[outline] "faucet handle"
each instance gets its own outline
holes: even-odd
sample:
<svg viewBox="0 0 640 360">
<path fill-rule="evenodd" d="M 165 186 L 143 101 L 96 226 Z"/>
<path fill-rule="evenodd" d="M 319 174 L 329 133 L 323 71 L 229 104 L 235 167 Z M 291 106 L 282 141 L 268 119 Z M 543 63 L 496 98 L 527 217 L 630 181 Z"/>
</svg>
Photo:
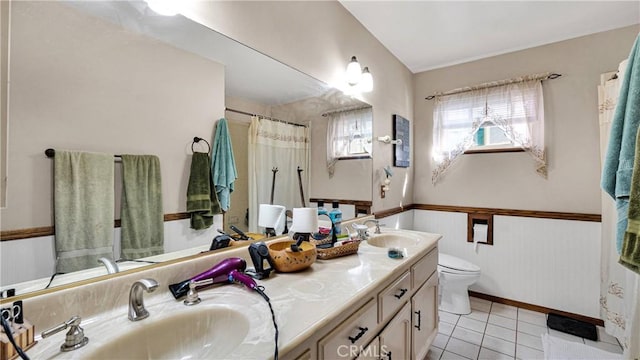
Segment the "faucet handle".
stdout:
<svg viewBox="0 0 640 360">
<path fill-rule="evenodd" d="M 89 338 L 84 335 L 84 330 L 80 327 L 81 319 L 79 316 L 73 316 L 71 319 L 41 333 L 42 338 L 45 338 L 68 328 L 70 328 L 66 335 L 65 342 L 61 345 L 60 349 L 65 352 L 74 350 L 84 346 L 89 342 Z"/>
<path fill-rule="evenodd" d="M 202 301 L 200 299 L 196 289 L 199 286 L 204 286 L 213 284 L 213 278 L 209 278 L 211 279 L 206 279 L 198 281 L 191 280 L 189 283 L 189 290 L 187 294 L 186 298 L 183 303 L 188 306 L 196 305 Z"/>
</svg>

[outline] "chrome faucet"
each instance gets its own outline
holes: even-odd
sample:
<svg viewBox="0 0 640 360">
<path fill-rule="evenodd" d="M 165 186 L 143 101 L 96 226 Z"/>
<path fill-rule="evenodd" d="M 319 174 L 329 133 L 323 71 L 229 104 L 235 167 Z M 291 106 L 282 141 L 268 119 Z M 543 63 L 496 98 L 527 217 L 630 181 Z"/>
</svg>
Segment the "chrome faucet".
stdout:
<svg viewBox="0 0 640 360">
<path fill-rule="evenodd" d="M 374 222 L 375 224 L 375 229 L 374 234 L 381 234 L 380 225 L 378 220 L 376 219 L 369 219 L 365 221 L 364 220 L 363 225 L 365 225 L 369 222 Z"/>
<path fill-rule="evenodd" d="M 129 320 L 134 321 L 138 321 L 146 318 L 149 316 L 149 312 L 145 309 L 143 299 L 143 290 L 144 290 L 150 293 L 156 290 L 158 286 L 157 280 L 149 279 L 144 278 L 137 281 L 131 286 L 129 297 L 129 305 L 128 316 Z"/>
<path fill-rule="evenodd" d="M 65 342 L 61 345 L 60 349 L 65 352 L 74 350 L 84 346 L 88 343 L 89 339 L 84 336 L 84 331 L 80 326 L 81 322 L 81 318 L 78 316 L 73 316 L 71 319 L 65 322 L 50 329 L 46 330 L 41 333 L 42 338 L 45 338 L 68 328 L 70 328 L 66 335 Z"/>
<path fill-rule="evenodd" d="M 119 270 L 118 266 L 116 262 L 106 257 L 100 257 L 97 261 L 105 266 L 108 273 L 109 274 L 114 274 L 119 272 Z"/>
</svg>

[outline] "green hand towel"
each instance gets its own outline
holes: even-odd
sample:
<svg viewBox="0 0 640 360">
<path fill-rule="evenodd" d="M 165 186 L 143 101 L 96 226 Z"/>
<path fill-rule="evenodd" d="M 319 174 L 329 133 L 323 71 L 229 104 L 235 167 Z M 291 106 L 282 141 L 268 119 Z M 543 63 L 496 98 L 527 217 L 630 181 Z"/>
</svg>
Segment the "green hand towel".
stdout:
<svg viewBox="0 0 640 360">
<path fill-rule="evenodd" d="M 158 156 L 149 155 L 122 155 L 123 185 L 121 207 L 121 249 L 122 257 L 126 259 L 136 259 L 164 253 L 164 221 L 160 164 Z"/>
<path fill-rule="evenodd" d="M 98 258 L 103 257 L 113 258 L 114 208 L 114 155 L 71 151 L 57 150 L 54 159 L 54 187 L 55 243 L 57 260 L 56 265 L 56 272 L 66 273 L 99 266 Z"/>
<path fill-rule="evenodd" d="M 211 165 L 208 153 L 195 152 L 192 157 L 188 187 L 187 192 L 187 212 L 191 213 L 191 228 L 198 230 L 209 228 L 213 223 L 213 215 L 222 213 L 214 188 L 210 174 Z"/>
<path fill-rule="evenodd" d="M 237 172 L 233 152 L 231 139 L 226 119 L 222 118 L 217 124 L 212 151 L 212 164 L 211 171 L 216 193 L 223 211 L 228 211 L 230 204 L 230 195 L 234 190 L 234 183 L 237 178 Z"/>
</svg>

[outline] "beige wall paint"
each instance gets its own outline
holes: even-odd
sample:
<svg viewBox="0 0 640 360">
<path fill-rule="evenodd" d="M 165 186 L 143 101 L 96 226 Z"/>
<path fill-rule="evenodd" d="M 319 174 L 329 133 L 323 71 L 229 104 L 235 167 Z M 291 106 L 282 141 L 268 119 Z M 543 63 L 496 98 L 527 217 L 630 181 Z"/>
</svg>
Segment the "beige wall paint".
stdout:
<svg viewBox="0 0 640 360">
<path fill-rule="evenodd" d="M 52 180 L 53 160 L 45 157 L 44 150 L 49 148 L 132 154 L 154 154 L 160 157 L 162 172 L 164 213 L 184 212 L 186 208 L 186 192 L 193 136 L 212 138 L 214 122 L 224 115 L 224 69 L 221 65 L 141 36 L 132 35 L 109 23 L 80 14 L 74 10 L 55 2 L 39 2 L 37 8 L 31 2 L 13 2 L 11 57 L 11 77 L 8 206 L 1 210 L 2 231 L 52 225 Z M 29 28 L 22 27 L 26 18 L 31 18 Z M 59 41 L 66 38 L 74 41 Z"/>
<path fill-rule="evenodd" d="M 393 113 L 413 121 L 413 74 L 383 46 L 347 11 L 336 1 L 309 1 L 287 2 L 262 1 L 230 2 L 200 2 L 192 1 L 190 10 L 184 10 L 187 16 L 278 60 L 318 79 L 333 85 L 341 81 L 346 66 L 351 56 L 356 55 L 362 64 L 369 67 L 374 78 L 374 91 L 363 96 L 362 100 L 373 106 L 374 128 L 374 137 L 391 134 Z M 374 141 L 372 173 L 362 167 L 335 188 L 356 187 L 362 179 L 373 176 L 373 211 L 387 209 L 410 203 L 413 197 L 413 168 L 396 168 L 391 189 L 385 199 L 381 199 L 376 189 L 380 187 L 382 167 L 393 164 L 392 146 Z"/>
<path fill-rule="evenodd" d="M 568 212 L 600 213 L 600 191 L 599 130 L 597 100 L 597 87 L 601 73 L 617 69 L 619 62 L 627 57 L 640 28 L 632 26 L 453 66 L 415 74 L 415 130 L 417 140 L 414 149 L 416 161 L 414 202 L 419 203 Z M 545 109 L 546 142 L 549 172 L 546 180 L 536 174 L 530 157 L 525 153 L 503 153 L 463 155 L 449 170 L 436 186 L 431 185 L 432 162 L 431 158 L 433 101 L 423 99 L 434 92 L 546 71 L 561 73 L 562 78 L 543 82 Z"/>
</svg>

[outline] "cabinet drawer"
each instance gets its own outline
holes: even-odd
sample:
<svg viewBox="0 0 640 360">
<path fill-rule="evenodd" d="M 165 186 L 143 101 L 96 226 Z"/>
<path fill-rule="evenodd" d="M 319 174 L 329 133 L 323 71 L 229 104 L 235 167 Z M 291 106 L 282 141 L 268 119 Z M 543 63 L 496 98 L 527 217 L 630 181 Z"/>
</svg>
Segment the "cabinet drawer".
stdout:
<svg viewBox="0 0 640 360">
<path fill-rule="evenodd" d="M 418 288 L 437 270 L 438 258 L 438 250 L 439 249 L 435 248 L 421 259 L 414 264 L 411 268 L 412 278 L 412 285 L 414 289 Z"/>
<path fill-rule="evenodd" d="M 384 322 L 391 316 L 404 304 L 411 294 L 411 278 L 409 272 L 407 271 L 400 276 L 395 282 L 390 285 L 378 295 L 379 311 L 379 322 Z"/>
<path fill-rule="evenodd" d="M 339 326 L 318 342 L 318 357 L 322 359 L 353 358 L 357 355 L 359 349 L 362 349 L 374 338 L 377 325 L 377 303 L 375 299 L 372 299 L 352 315 Z"/>
</svg>

